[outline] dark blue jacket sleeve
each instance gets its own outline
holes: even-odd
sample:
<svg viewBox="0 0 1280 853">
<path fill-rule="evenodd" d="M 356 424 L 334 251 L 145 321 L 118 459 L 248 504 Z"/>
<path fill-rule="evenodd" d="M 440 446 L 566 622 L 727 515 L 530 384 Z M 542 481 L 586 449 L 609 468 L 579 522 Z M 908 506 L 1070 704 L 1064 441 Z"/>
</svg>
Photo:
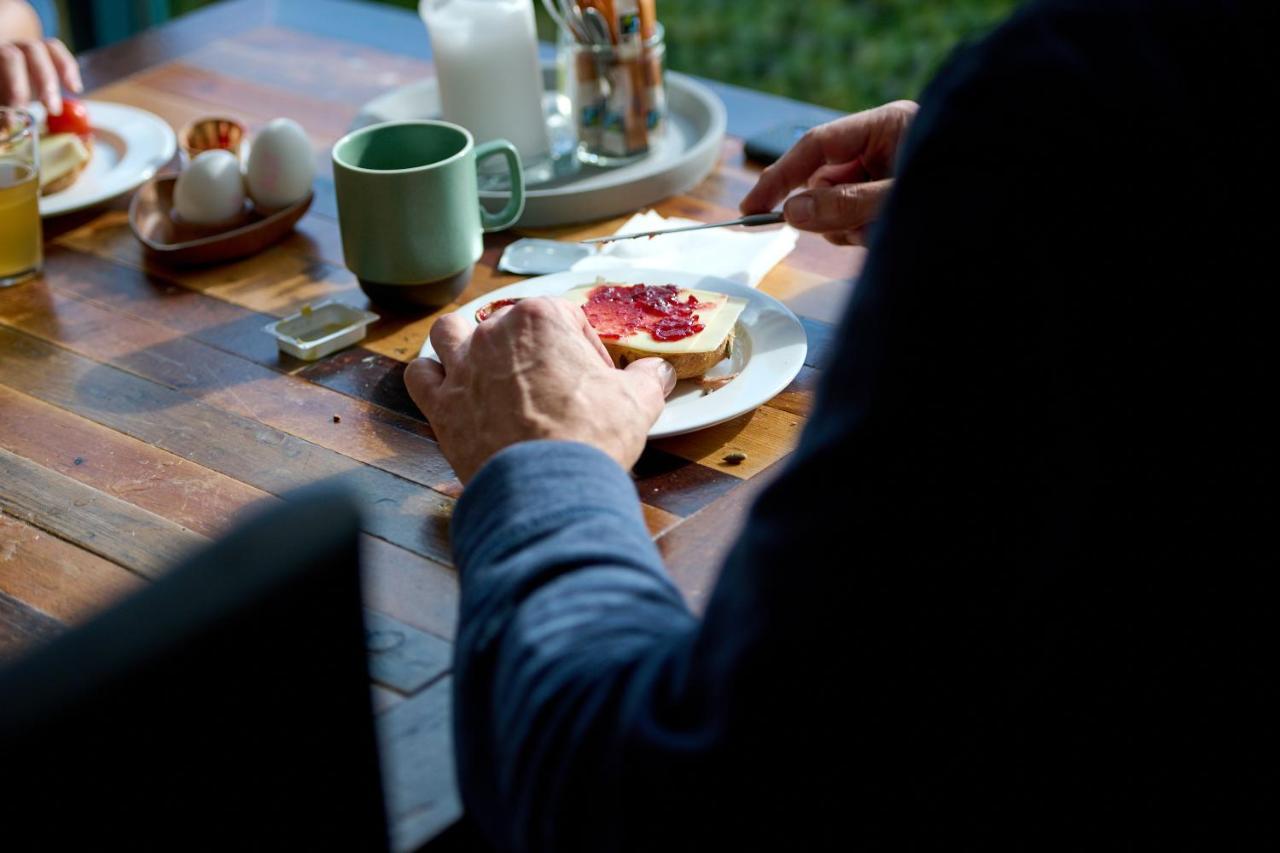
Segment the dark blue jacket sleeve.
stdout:
<svg viewBox="0 0 1280 853">
<path fill-rule="evenodd" d="M 661 657 L 661 649 L 686 643 L 696 623 L 667 576 L 645 526 L 632 481 L 611 458 L 585 445 L 562 442 L 531 442 L 506 449 L 484 467 L 459 502 L 453 523 L 455 559 L 462 578 L 463 597 L 456 657 L 456 732 L 459 778 L 469 812 L 482 825 L 501 832 L 502 848 L 564 850 L 576 817 L 563 806 L 582 796 L 574 790 L 582 786 L 604 788 L 618 769 L 598 741 L 606 733 L 596 723 L 618 706 L 624 692 L 644 689 L 631 680 L 645 663 Z M 596 847 L 602 842 L 597 834 L 585 846 Z"/>
</svg>

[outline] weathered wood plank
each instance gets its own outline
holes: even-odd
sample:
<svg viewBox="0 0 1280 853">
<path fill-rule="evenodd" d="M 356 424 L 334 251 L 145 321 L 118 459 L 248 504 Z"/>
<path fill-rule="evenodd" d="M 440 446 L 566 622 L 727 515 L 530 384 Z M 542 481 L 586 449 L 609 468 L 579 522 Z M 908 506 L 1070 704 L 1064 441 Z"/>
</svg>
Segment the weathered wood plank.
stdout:
<svg viewBox="0 0 1280 853">
<path fill-rule="evenodd" d="M 0 592 L 0 665 L 23 654 L 34 646 L 47 641 L 61 633 L 62 627 L 57 621 Z"/>
<path fill-rule="evenodd" d="M 366 531 L 424 556 L 448 561 L 447 524 L 453 501 L 422 486 L 249 419 L 210 406 L 161 385 L 74 354 L 0 324 L 0 356 L 12 369 L 0 374 L 0 383 L 166 450 L 275 495 L 321 480 L 334 480 L 351 488 L 363 505 Z"/>
<path fill-rule="evenodd" d="M 752 477 L 790 453 L 794 448 L 805 421 L 804 417 L 764 406 L 733 420 L 698 432 L 653 442 L 658 449 L 701 464 L 720 472 L 744 479 Z M 743 454 L 745 458 L 737 462 L 727 458 L 732 454 Z"/>
<path fill-rule="evenodd" d="M 0 448 L 93 488 L 166 518 L 194 532 L 212 538 L 223 532 L 231 519 L 250 506 L 269 497 L 264 492 L 175 455 L 34 398 L 0 384 Z"/>
<path fill-rule="evenodd" d="M 207 543 L 208 539 L 168 520 L 15 455 L 0 449 L 0 481 L 6 485 L 0 493 L 0 511 L 50 532 L 102 557 L 144 576 L 155 577 L 196 548 Z"/>
<path fill-rule="evenodd" d="M 0 384 L 0 447 L 205 535 L 214 536 L 250 507 L 276 501 L 274 496 L 144 442 L 4 386 Z M 372 608 L 443 638 L 451 637 L 456 626 L 457 582 L 453 569 L 366 534 L 361 540 L 366 603 Z M 95 580 L 106 582 L 88 568 L 54 587 L 55 592 L 67 594 L 68 611 L 53 610 L 63 599 L 36 599 L 11 589 L 11 594 L 59 618 L 70 619 L 76 613 L 96 609 L 115 595 L 98 592 Z M 0 545 L 0 583 L 17 583 L 30 573 L 38 589 L 55 582 L 55 574 L 22 571 L 6 582 L 6 571 L 22 568 L 4 560 L 6 549 Z M 31 546 L 52 549 L 59 540 L 37 531 Z M 89 600 L 80 604 L 75 595 L 82 580 Z M 74 554 L 67 558 L 70 569 L 75 567 Z M 133 577 L 117 567 L 116 572 Z"/>
<path fill-rule="evenodd" d="M 745 483 L 738 489 L 680 525 L 658 540 L 658 545 L 669 574 L 695 611 L 702 612 L 718 578 L 723 564 L 745 523 L 749 509 L 756 499 L 782 471 L 785 463 L 778 463 Z"/>
<path fill-rule="evenodd" d="M 783 412 L 806 417 L 812 412 L 822 374 L 814 368 L 804 366 L 793 382 L 781 393 L 769 401 L 768 406 Z"/>
<path fill-rule="evenodd" d="M 427 60 L 376 50 L 354 42 L 326 37 L 277 26 L 260 27 L 213 43 L 182 58 L 184 63 L 236 79 L 269 82 L 272 88 L 317 99 L 328 99 L 358 106 L 387 91 L 434 74 Z M 426 54 L 426 32 L 422 30 L 423 58 Z"/>
<path fill-rule="evenodd" d="M 662 509 L 643 503 L 641 507 L 647 529 L 651 537 L 655 538 L 672 529 L 682 521 L 681 517 Z"/>
<path fill-rule="evenodd" d="M 140 587 L 144 580 L 109 562 L 8 515 L 0 515 L 0 594 L 34 611 L 44 611 L 50 619 L 65 622 L 78 622 Z M 366 641 L 372 678 L 405 693 L 413 693 L 446 674 L 451 664 L 451 645 L 446 641 L 373 610 L 366 610 Z M 0 455 L 0 471 L 7 473 L 4 457 Z"/>
<path fill-rule="evenodd" d="M 288 372 L 302 365 L 299 361 L 282 361 L 274 339 L 264 332 L 263 327 L 278 318 L 191 290 L 155 271 L 142 271 L 118 262 L 53 244 L 46 249 L 42 285 L 166 327 L 259 364 Z"/>
<path fill-rule="evenodd" d="M 361 561 L 364 574 L 363 597 L 366 606 L 445 640 L 450 640 L 455 636 L 459 593 L 457 574 L 451 565 L 422 557 L 382 539 L 365 535 L 361 541 Z"/>
<path fill-rule="evenodd" d="M 386 411 L 371 413 L 370 406 L 347 396 L 258 365 L 154 323 L 108 309 L 95 302 L 65 295 L 57 285 L 41 284 L 0 293 L 0 322 L 75 352 L 141 376 L 223 410 L 260 423 L 429 487 L 453 479 L 453 472 L 434 441 L 421 435 L 421 424 Z"/>
<path fill-rule="evenodd" d="M 311 364 L 280 354 L 273 339 L 262 328 L 276 318 L 185 288 L 154 273 L 144 273 L 101 258 L 56 245 L 46 252 L 45 284 L 57 290 L 164 327 L 277 372 L 288 373 L 373 405 L 366 416 L 431 439 L 431 430 L 404 390 L 401 377 L 405 364 L 357 346 Z M 386 417 L 381 408 L 402 417 Z M 43 310 L 48 311 L 48 300 L 41 300 Z M 383 374 L 394 370 L 400 372 L 394 377 Z"/>
<path fill-rule="evenodd" d="M 392 831 L 393 848 L 398 851 L 415 850 L 424 842 L 458 820 L 463 812 L 456 787 L 451 732 L 451 702 L 452 678 L 445 678 L 417 695 L 402 702 L 377 718 L 380 750 L 383 760 L 383 776 Z"/>
<path fill-rule="evenodd" d="M 84 225 L 63 234 L 56 240 L 60 244 L 108 259 L 112 259 L 139 270 L 153 271 L 182 286 L 209 294 L 249 309 L 277 316 L 284 316 L 312 303 L 328 298 L 339 298 L 353 304 L 368 305 L 353 275 L 343 267 L 318 260 L 309 254 L 310 241 L 296 233 L 251 258 L 213 266 L 186 269 L 168 268 L 147 258 L 141 245 L 130 231 L 126 211 L 109 210 Z"/>
<path fill-rule="evenodd" d="M 395 412 L 412 421 L 426 424 L 425 419 L 405 388 L 403 376 L 408 363 L 359 347 L 354 347 L 302 367 L 295 375 L 308 381 Z"/>
<path fill-rule="evenodd" d="M 692 515 L 739 486 L 741 481 L 734 476 L 688 460 L 660 448 L 657 443 L 650 443 L 632 472 L 641 501 L 681 517 Z"/>
<path fill-rule="evenodd" d="M 80 621 L 112 604 L 142 586 L 144 580 L 120 566 L 16 518 L 0 513 L 0 592 L 61 622 L 70 623 Z"/>
<path fill-rule="evenodd" d="M 389 617 L 371 610 L 365 610 L 365 628 L 370 674 L 373 680 L 407 694 L 414 693 L 446 674 L 451 666 L 452 647 L 448 642 Z"/>
<path fill-rule="evenodd" d="M 399 704 L 405 700 L 405 696 L 395 691 L 377 684 L 371 684 L 371 698 L 375 714 L 380 714 Z"/>
</svg>

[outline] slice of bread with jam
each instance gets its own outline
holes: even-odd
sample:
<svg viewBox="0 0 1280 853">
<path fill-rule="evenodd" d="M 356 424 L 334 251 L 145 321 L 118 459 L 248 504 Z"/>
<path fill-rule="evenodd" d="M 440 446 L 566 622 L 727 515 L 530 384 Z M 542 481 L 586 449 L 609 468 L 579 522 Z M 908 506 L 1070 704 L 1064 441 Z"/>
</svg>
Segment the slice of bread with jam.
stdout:
<svg viewBox="0 0 1280 853">
<path fill-rule="evenodd" d="M 661 357 L 673 366 L 679 379 L 699 378 L 732 353 L 736 323 L 747 303 L 743 299 L 712 291 L 682 289 L 674 285 L 629 285 L 600 281 L 594 285 L 573 289 L 562 298 L 581 307 L 617 367 L 622 368 L 642 358 Z M 515 304 L 520 299 L 504 299 L 487 304 L 476 312 L 476 323 L 484 322 L 500 309 Z"/>
</svg>

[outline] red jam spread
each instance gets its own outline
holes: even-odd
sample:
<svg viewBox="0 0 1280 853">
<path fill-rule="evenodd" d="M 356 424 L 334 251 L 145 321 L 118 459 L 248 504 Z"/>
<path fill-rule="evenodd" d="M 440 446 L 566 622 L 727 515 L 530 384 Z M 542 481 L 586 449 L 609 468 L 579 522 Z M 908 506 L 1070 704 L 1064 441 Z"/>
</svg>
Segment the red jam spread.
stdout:
<svg viewBox="0 0 1280 853">
<path fill-rule="evenodd" d="M 714 303 L 701 303 L 691 294 L 684 300 L 679 299 L 679 288 L 673 285 L 602 285 L 591 290 L 583 308 L 593 328 L 602 339 L 615 340 L 641 332 L 647 332 L 656 341 L 664 342 L 680 340 L 697 334 L 705 329 L 696 311 L 714 307 Z"/>
<path fill-rule="evenodd" d="M 491 318 L 496 312 L 502 308 L 512 306 L 519 302 L 520 298 L 514 298 L 510 299 L 504 299 L 495 301 L 484 306 L 476 311 L 475 318 L 477 324 L 482 323 Z"/>
</svg>

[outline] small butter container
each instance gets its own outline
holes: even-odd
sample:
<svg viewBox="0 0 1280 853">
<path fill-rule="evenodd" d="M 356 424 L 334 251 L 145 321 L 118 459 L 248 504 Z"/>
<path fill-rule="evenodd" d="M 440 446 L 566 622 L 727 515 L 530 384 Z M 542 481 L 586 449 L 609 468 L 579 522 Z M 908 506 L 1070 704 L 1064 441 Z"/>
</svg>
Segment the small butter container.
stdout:
<svg viewBox="0 0 1280 853">
<path fill-rule="evenodd" d="M 305 307 L 301 312 L 267 325 L 264 330 L 275 337 L 280 351 L 306 361 L 313 361 L 357 343 L 366 337 L 367 325 L 380 319 L 378 315 L 332 300 Z"/>
</svg>

